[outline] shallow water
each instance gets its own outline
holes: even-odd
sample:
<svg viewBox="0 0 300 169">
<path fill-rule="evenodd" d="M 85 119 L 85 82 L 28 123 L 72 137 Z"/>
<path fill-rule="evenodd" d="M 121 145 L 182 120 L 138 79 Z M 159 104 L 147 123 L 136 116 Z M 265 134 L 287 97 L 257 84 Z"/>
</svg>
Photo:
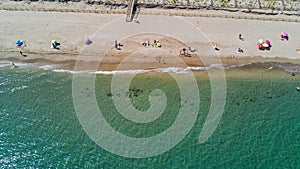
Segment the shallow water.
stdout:
<svg viewBox="0 0 300 169">
<path fill-rule="evenodd" d="M 34 69 L 12 69 L 2 66 L 0 76 L 0 168 L 142 168 L 277 168 L 300 168 L 300 133 L 300 122 L 299 109 L 300 93 L 294 88 L 300 85 L 298 75 L 291 77 L 288 72 L 277 69 L 268 69 L 270 65 L 259 67 L 250 65 L 245 68 L 226 69 L 227 85 L 227 93 L 225 109 L 221 121 L 212 136 L 203 144 L 199 143 L 198 138 L 208 113 L 211 99 L 210 83 L 206 73 L 202 71 L 195 73 L 200 95 L 200 110 L 195 124 L 190 132 L 180 143 L 170 150 L 162 154 L 146 158 L 127 158 L 110 153 L 94 143 L 84 131 L 77 118 L 72 99 L 72 74 L 38 70 Z M 131 99 L 131 103 L 139 110 L 147 110 L 150 105 L 148 99 L 149 93 L 157 88 L 161 89 L 169 100 L 164 112 L 157 120 L 144 124 L 138 124 L 124 118 L 119 114 L 113 103 L 110 82 L 113 75 L 97 75 L 95 91 L 98 104 L 105 118 L 114 129 L 128 136 L 140 138 L 147 138 L 158 134 L 169 128 L 176 119 L 180 106 L 180 93 L 179 88 L 173 78 L 166 73 L 148 73 L 139 75 L 132 81 L 128 95 Z"/>
</svg>

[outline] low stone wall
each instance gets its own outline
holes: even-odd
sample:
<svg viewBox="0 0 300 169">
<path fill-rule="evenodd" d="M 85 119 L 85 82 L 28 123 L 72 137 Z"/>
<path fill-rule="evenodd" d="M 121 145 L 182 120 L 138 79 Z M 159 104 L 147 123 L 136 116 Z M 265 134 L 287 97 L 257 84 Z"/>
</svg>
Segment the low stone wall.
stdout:
<svg viewBox="0 0 300 169">
<path fill-rule="evenodd" d="M 224 8 L 224 7 L 228 8 L 249 9 L 264 9 L 281 10 L 285 10 L 296 11 L 300 10 L 300 1 L 298 0 L 138 0 L 139 3 L 148 4 L 170 5 L 177 6 L 186 6 L 194 8 L 202 7 L 209 8 Z"/>
<path fill-rule="evenodd" d="M 178 7 L 185 8 L 193 9 L 202 8 L 226 8 L 249 9 L 268 9 L 280 11 L 280 10 L 293 11 L 300 11 L 300 0 L 135 0 L 140 4 L 146 6 L 159 7 L 157 6 L 168 8 Z M 45 1 L 52 2 L 54 1 L 59 2 L 79 2 L 81 1 L 87 4 L 102 5 L 102 4 L 109 5 L 124 5 L 128 4 L 128 0 L 10 0 L 13 1 L 20 1 L 37 2 L 35 1 L 43 2 L 47 2 Z"/>
<path fill-rule="evenodd" d="M 225 8 L 226 7 L 218 8 L 199 8 L 195 9 L 185 8 L 185 6 L 175 6 L 175 8 L 169 6 L 169 8 L 162 6 L 157 7 L 157 5 L 151 6 L 150 7 L 144 4 L 137 4 L 142 8 L 138 14 L 151 15 L 167 15 L 174 16 L 197 17 L 211 17 L 226 18 L 239 19 L 262 20 L 282 21 L 291 22 L 300 22 L 300 17 L 297 17 L 297 11 L 280 11 L 257 9 L 253 10 L 249 9 Z M 86 13 L 109 14 L 126 14 L 127 10 L 127 4 L 109 4 L 105 4 L 97 5 L 99 4 L 90 5 L 86 4 L 86 1 L 90 1 L 92 0 L 87 0 L 79 2 L 61 3 L 45 2 L 31 2 L 27 1 L 10 3 L 0 3 L 0 10 L 21 11 L 37 11 L 70 12 Z M 153 6 L 156 9 L 152 9 Z"/>
</svg>

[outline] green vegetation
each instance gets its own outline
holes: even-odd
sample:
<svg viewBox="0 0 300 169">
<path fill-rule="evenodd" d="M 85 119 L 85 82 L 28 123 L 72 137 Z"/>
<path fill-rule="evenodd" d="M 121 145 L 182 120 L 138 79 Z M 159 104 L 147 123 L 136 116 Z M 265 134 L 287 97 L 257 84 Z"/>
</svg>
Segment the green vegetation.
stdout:
<svg viewBox="0 0 300 169">
<path fill-rule="evenodd" d="M 269 9 L 273 9 L 271 10 L 275 9 L 275 0 L 268 0 L 267 3 L 267 8 Z"/>
<path fill-rule="evenodd" d="M 227 7 L 228 6 L 228 2 L 231 0 L 219 0 L 222 7 L 226 6 Z"/>
</svg>

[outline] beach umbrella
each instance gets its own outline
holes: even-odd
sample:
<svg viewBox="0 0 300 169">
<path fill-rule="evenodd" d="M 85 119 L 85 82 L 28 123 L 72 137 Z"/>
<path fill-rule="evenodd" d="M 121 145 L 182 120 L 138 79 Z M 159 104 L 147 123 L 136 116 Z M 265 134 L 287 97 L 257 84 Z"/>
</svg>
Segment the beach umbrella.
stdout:
<svg viewBox="0 0 300 169">
<path fill-rule="evenodd" d="M 289 36 L 288 35 L 286 32 L 282 32 L 281 35 L 285 37 Z"/>
<path fill-rule="evenodd" d="M 264 40 L 263 39 L 259 39 L 258 42 L 259 44 L 263 44 L 264 42 Z"/>
<path fill-rule="evenodd" d="M 270 46 L 271 42 L 270 44 L 270 40 L 266 40 L 265 43 Z"/>
<path fill-rule="evenodd" d="M 58 41 L 55 40 L 52 40 L 51 43 L 54 44 Z"/>
<path fill-rule="evenodd" d="M 18 48 L 22 46 L 24 43 L 22 40 L 17 40 L 16 43 L 16 47 L 18 47 Z"/>
<path fill-rule="evenodd" d="M 261 43 L 257 44 L 258 48 L 263 48 L 263 44 L 259 44 Z"/>
</svg>

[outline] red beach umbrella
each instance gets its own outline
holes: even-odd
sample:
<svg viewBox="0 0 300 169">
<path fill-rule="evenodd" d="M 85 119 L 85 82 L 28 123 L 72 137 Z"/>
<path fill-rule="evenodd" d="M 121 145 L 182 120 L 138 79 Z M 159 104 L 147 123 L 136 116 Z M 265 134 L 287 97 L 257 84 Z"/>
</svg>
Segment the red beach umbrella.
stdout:
<svg viewBox="0 0 300 169">
<path fill-rule="evenodd" d="M 258 48 L 263 48 L 263 44 L 259 44 L 261 43 L 257 44 Z"/>
</svg>

